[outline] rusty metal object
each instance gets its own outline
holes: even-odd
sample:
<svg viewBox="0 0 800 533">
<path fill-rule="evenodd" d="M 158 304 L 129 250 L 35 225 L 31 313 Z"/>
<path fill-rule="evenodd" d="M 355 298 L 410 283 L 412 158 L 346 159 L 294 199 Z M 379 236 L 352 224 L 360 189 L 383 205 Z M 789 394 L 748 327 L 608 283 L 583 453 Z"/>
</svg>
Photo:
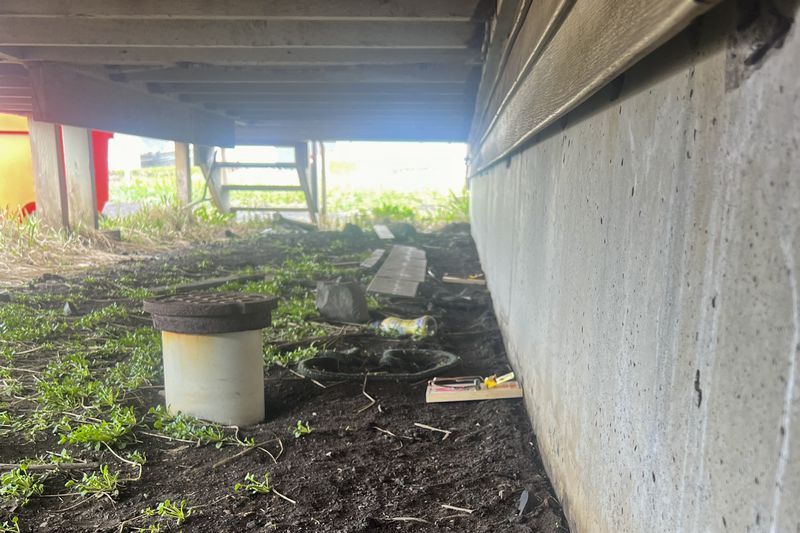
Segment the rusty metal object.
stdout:
<svg viewBox="0 0 800 533">
<path fill-rule="evenodd" d="M 271 296 L 228 292 L 199 292 L 195 293 L 172 295 L 146 300 L 143 307 L 144 311 L 152 315 L 155 328 L 164 331 L 188 334 L 208 334 L 238 332 L 262 329 L 271 323 L 271 311 L 277 307 L 277 299 Z"/>
</svg>

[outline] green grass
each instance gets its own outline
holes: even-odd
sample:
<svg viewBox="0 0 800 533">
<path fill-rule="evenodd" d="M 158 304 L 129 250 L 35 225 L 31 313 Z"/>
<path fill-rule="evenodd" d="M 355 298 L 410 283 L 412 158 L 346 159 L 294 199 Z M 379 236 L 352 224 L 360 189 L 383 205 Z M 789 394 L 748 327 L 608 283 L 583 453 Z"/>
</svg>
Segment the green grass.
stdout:
<svg viewBox="0 0 800 533">
<path fill-rule="evenodd" d="M 85 461 L 88 457 L 103 462 L 104 467 L 68 481 L 72 494 L 114 498 L 123 483 L 133 485 L 140 478 L 122 479 L 120 473 L 127 468 L 148 469 L 143 454 L 131 450 L 146 437 L 175 439 L 214 447 L 254 445 L 253 437 L 182 414 L 169 415 L 164 407 L 149 409 L 155 401 L 141 387 L 159 387 L 163 380 L 160 333 L 141 319 L 141 299 L 151 295 L 142 285 L 184 282 L 189 273 L 167 264 L 151 273 L 129 269 L 127 274 L 97 272 L 63 282 L 64 290 L 53 291 L 21 289 L 13 292 L 9 301 L 0 303 L 0 437 L 25 450 L 35 449 L 36 458 L 21 460 L 25 464 Z M 341 334 L 343 327 L 315 321 L 315 281 L 357 276 L 357 270 L 332 266 L 332 261 L 362 260 L 368 251 L 353 252 L 353 243 L 344 238 L 333 238 L 326 253 L 303 253 L 302 249 L 285 247 L 280 250 L 282 261 L 242 271 L 272 274 L 268 281 L 230 284 L 220 289 L 269 294 L 280 298 L 271 327 L 264 329 L 266 363 L 287 365 L 317 354 L 321 343 L 314 340 Z M 68 482 L 66 472 L 34 472 L 23 466 L 4 474 L 0 488 L 0 497 L 21 506 L 37 496 L 53 496 L 53 477 Z M 185 504 L 163 502 L 162 513 L 149 527 L 172 529 L 182 511 L 184 521 L 190 512 Z M 193 271 L 215 270 L 221 261 L 213 252 L 197 250 L 188 263 Z M 65 317 L 63 309 L 66 300 L 75 304 L 78 312 Z M 291 429 L 305 435 L 312 430 L 306 422 Z M 17 526 L 9 514 L 0 530 Z M 146 220 L 140 219 L 141 224 L 158 225 Z"/>
<path fill-rule="evenodd" d="M 423 228 L 431 228 L 457 222 L 467 222 L 469 218 L 469 196 L 466 189 L 444 193 L 434 189 L 413 191 L 369 190 L 329 186 L 327 197 L 327 210 L 336 226 L 348 222 L 363 226 L 378 222 L 410 222 Z M 171 234 L 183 234 L 197 221 L 209 226 L 230 225 L 231 216 L 219 214 L 210 202 L 201 204 L 192 211 L 175 207 L 177 202 L 174 170 L 171 166 L 132 170 L 130 179 L 124 179 L 120 173 L 112 173 L 111 188 L 111 202 L 144 204 L 142 211 L 128 217 L 111 219 L 102 222 L 104 227 L 125 229 L 130 232 L 147 233 L 164 239 Z M 231 204 L 248 207 L 268 205 L 280 207 L 305 205 L 305 196 L 299 192 L 235 191 L 231 197 Z M 204 181 L 198 168 L 193 168 L 193 201 L 201 201 Z"/>
</svg>

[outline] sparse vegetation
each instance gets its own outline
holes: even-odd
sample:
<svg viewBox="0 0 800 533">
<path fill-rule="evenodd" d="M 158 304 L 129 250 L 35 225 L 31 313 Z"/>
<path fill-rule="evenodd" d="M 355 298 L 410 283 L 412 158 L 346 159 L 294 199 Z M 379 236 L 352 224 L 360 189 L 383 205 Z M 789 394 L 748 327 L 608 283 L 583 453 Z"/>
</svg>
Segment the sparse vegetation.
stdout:
<svg viewBox="0 0 800 533">
<path fill-rule="evenodd" d="M 82 444 L 98 450 L 104 445 L 115 445 L 123 449 L 127 443 L 125 438 L 130 436 L 137 423 L 135 414 L 130 407 L 126 408 L 113 407 L 110 416 L 110 420 L 100 420 L 88 423 L 84 423 L 72 428 L 69 424 L 65 424 L 66 433 L 61 437 L 60 444 Z"/>
<path fill-rule="evenodd" d="M 8 499 L 15 500 L 18 505 L 23 506 L 27 504 L 32 497 L 41 496 L 44 492 L 44 486 L 42 482 L 42 476 L 27 472 L 28 468 L 26 464 L 22 464 L 17 468 L 5 473 L 0 476 L 0 496 Z"/>
<path fill-rule="evenodd" d="M 268 472 L 264 474 L 264 480 L 260 481 L 251 473 L 247 473 L 245 477 L 244 483 L 237 483 L 234 487 L 234 491 L 245 490 L 250 492 L 253 494 L 266 494 L 272 491 L 272 489 L 269 484 Z"/>
<path fill-rule="evenodd" d="M 304 423 L 300 420 L 298 420 L 295 426 L 289 428 L 295 438 L 299 438 L 309 434 L 312 432 L 312 429 L 308 422 Z"/>
<path fill-rule="evenodd" d="M 265 221 L 239 223 L 205 203 L 177 209 L 171 197 L 173 184 L 169 175 L 169 193 L 126 218 L 102 220 L 101 227 L 121 229 L 127 243 L 113 243 L 93 232 L 59 233 L 45 229 L 35 217 L 0 224 L 0 269 L 14 270 L 7 257 L 23 263 L 33 258 L 29 279 L 47 272 L 48 276 L 0 301 L 0 436 L 21 444 L 31 457 L 18 460 L 19 467 L 2 474 L 0 497 L 21 507 L 37 497 L 71 496 L 85 505 L 108 505 L 94 500 L 125 498 L 124 486 L 134 487 L 152 465 L 138 448 L 145 450 L 156 465 L 168 460 L 163 453 L 150 454 L 154 441 L 177 450 L 198 447 L 248 446 L 279 458 L 283 452 L 263 445 L 263 436 L 198 420 L 183 413 L 169 414 L 154 391 L 163 382 L 159 334 L 141 313 L 141 301 L 154 295 L 148 287 L 186 282 L 203 275 L 237 274 L 219 254 L 203 249 L 193 250 L 186 261 L 166 262 L 143 273 L 127 266 L 108 273 L 97 267 L 80 278 L 49 273 L 63 262 L 100 267 L 121 259 L 117 252 L 136 250 L 152 253 L 193 241 L 217 239 L 224 227 L 242 235 L 265 226 Z M 333 264 L 361 261 L 369 252 L 354 246 L 351 238 L 331 238 L 325 250 L 314 254 L 277 239 L 275 257 L 266 265 L 257 263 L 241 271 L 271 274 L 268 280 L 229 284 L 219 289 L 270 294 L 280 297 L 271 327 L 264 329 L 264 357 L 267 364 L 287 366 L 314 355 L 327 346 L 325 339 L 360 330 L 358 326 L 331 325 L 318 319 L 314 290 L 316 280 L 364 276 L 359 270 Z M 334 191 L 328 210 L 347 213 L 337 224 L 350 220 L 365 226 L 375 221 L 410 221 L 421 226 L 428 224 L 434 211 L 446 209 L 439 197 L 388 193 L 338 196 Z M 129 528 L 144 531 L 178 530 L 193 512 L 185 500 L 165 500 L 137 516 Z M 271 493 L 294 504 L 270 485 L 267 473 L 261 478 L 249 473 L 235 490 L 256 494 Z M 299 439 L 314 431 L 308 421 L 299 420 L 288 431 Z M 17 517 L 3 516 L 0 532 L 20 530 Z M 126 193 L 132 198 L 153 190 L 142 181 Z M 284 439 L 291 419 L 276 427 Z M 380 300 L 371 294 L 369 307 L 377 309 Z M 61 471 L 51 465 L 67 465 Z"/>
<path fill-rule="evenodd" d="M 14 516 L 9 520 L 4 521 L 0 526 L 0 533 L 20 533 L 20 529 L 18 517 Z"/>
<path fill-rule="evenodd" d="M 216 424 L 206 423 L 182 413 L 172 416 L 161 405 L 150 409 L 148 413 L 153 419 L 152 428 L 170 437 L 202 444 L 213 444 L 218 448 L 222 447 L 228 440 L 222 428 Z"/>
<path fill-rule="evenodd" d="M 187 501 L 183 499 L 179 502 L 173 503 L 171 500 L 167 499 L 157 505 L 155 509 L 148 507 L 142 512 L 146 516 L 157 516 L 161 518 L 173 521 L 177 527 L 181 525 L 191 516 L 193 509 L 187 506 Z M 154 531 L 160 531 L 160 528 Z"/>
<path fill-rule="evenodd" d="M 66 488 L 70 489 L 74 489 L 80 494 L 84 496 L 90 496 L 98 498 L 104 497 L 113 498 L 119 495 L 120 484 L 119 473 L 110 473 L 108 465 L 101 465 L 98 472 L 90 474 L 84 473 L 82 479 L 78 481 L 74 480 L 67 481 Z"/>
</svg>

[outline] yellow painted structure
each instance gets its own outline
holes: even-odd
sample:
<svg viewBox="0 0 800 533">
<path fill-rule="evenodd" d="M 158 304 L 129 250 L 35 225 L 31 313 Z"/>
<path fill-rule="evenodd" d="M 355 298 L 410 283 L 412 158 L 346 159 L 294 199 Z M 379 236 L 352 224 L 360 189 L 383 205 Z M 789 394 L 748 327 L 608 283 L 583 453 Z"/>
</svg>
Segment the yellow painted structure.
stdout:
<svg viewBox="0 0 800 533">
<path fill-rule="evenodd" d="M 26 206 L 35 202 L 35 196 L 33 180 L 32 158 L 29 141 L 27 118 L 20 116 L 4 114 L 0 114 L 0 211 L 17 214 Z"/>
</svg>

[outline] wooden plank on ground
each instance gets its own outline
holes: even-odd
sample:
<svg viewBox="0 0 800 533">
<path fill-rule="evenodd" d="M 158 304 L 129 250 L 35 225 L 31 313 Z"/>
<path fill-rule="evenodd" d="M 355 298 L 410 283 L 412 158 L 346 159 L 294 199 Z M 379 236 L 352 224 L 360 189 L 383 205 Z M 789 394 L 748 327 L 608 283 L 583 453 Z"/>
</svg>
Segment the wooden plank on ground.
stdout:
<svg viewBox="0 0 800 533">
<path fill-rule="evenodd" d="M 528 72 L 519 82 L 496 119 L 485 132 L 479 132 L 472 138 L 483 138 L 482 142 L 471 145 L 472 164 L 470 170 L 474 174 L 505 157 L 571 110 L 651 51 L 681 30 L 694 18 L 716 4 L 718 0 L 700 2 L 693 0 L 598 0 L 591 2 L 576 2 L 560 26 Z M 535 16 L 536 9 L 531 7 L 528 16 Z"/>
<path fill-rule="evenodd" d="M 360 263 L 360 267 L 366 269 L 370 269 L 374 267 L 378 263 L 385 253 L 385 249 L 375 249 L 370 256 Z"/>
<path fill-rule="evenodd" d="M 412 297 L 416 296 L 419 284 L 419 282 L 396 279 L 380 277 L 375 277 L 371 282 L 367 288 L 367 292 L 372 292 L 393 295 L 397 296 Z"/>
<path fill-rule="evenodd" d="M 386 225 L 373 225 L 373 229 L 378 237 L 383 240 L 390 240 L 394 239 L 394 235 L 388 228 Z"/>
<path fill-rule="evenodd" d="M 415 296 L 420 283 L 424 281 L 427 270 L 427 263 L 425 251 L 409 246 L 395 245 L 368 287 L 368 291 L 373 292 L 411 297 Z"/>
</svg>

